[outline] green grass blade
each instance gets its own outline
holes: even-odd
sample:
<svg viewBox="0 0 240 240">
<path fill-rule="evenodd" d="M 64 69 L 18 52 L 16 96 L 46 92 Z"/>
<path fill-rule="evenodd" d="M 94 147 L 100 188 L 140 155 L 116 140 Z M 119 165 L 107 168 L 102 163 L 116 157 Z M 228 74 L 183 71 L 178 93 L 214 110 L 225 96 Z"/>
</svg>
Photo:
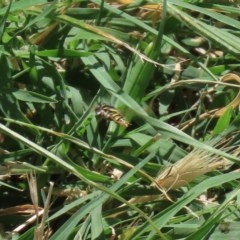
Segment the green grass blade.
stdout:
<svg viewBox="0 0 240 240">
<path fill-rule="evenodd" d="M 153 218 L 155 223 L 156 224 L 157 224 L 160 229 L 165 226 L 170 219 L 189 203 L 207 189 L 217 186 L 218 186 L 226 182 L 232 181 L 240 178 L 239 174 L 237 173 L 228 173 L 226 174 L 210 178 L 199 184 L 191 189 L 181 198 L 178 201 L 168 208 L 164 210 L 158 214 Z M 146 223 L 134 233 L 132 240 L 137 240 L 144 233 L 150 230 L 148 226 L 147 227 L 148 223 Z M 152 232 L 148 235 L 148 239 L 152 239 L 150 238 L 156 233 Z"/>
</svg>

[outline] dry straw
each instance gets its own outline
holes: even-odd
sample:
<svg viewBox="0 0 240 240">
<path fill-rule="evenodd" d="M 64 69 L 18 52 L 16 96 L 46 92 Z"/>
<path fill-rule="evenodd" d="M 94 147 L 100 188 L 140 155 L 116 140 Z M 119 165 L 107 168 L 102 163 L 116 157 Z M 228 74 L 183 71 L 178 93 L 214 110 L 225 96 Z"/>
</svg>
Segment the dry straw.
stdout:
<svg viewBox="0 0 240 240">
<path fill-rule="evenodd" d="M 168 167 L 158 174 L 153 185 L 165 190 L 176 189 L 185 185 L 196 179 L 196 178 L 214 170 L 221 169 L 227 165 L 229 161 L 215 154 L 207 152 L 201 149 L 195 149 L 192 151 L 183 158 L 174 164 L 172 166 Z"/>
</svg>

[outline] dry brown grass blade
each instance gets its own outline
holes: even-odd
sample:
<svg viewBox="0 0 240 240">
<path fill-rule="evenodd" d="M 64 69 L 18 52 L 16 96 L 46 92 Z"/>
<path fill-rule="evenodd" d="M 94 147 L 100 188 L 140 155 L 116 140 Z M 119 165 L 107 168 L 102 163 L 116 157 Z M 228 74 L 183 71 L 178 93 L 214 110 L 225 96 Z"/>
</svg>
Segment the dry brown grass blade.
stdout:
<svg viewBox="0 0 240 240">
<path fill-rule="evenodd" d="M 48 239 L 48 235 L 50 234 L 50 232 L 48 228 L 46 232 L 45 230 L 46 226 L 46 219 L 47 219 L 50 206 L 50 202 L 52 194 L 54 184 L 52 183 L 54 182 L 50 182 L 50 184 L 48 192 L 47 198 L 44 205 L 44 210 L 41 222 L 40 224 L 37 228 L 34 235 L 35 235 L 35 238 L 33 239 L 39 240 Z"/>
<path fill-rule="evenodd" d="M 59 24 L 58 22 L 54 22 L 41 32 L 36 34 L 29 39 L 29 41 L 33 44 L 40 45 L 44 44 L 44 43 L 50 34 L 57 28 Z"/>
<path fill-rule="evenodd" d="M 234 109 L 239 106 L 240 102 L 240 90 L 239 92 L 232 102 L 231 102 L 226 106 L 221 109 L 216 111 L 215 116 L 219 117 L 221 116 L 230 108 Z M 235 81 L 240 85 L 240 77 L 238 75 L 230 73 L 231 74 L 227 74 L 221 78 L 221 80 L 222 82 Z"/>
<path fill-rule="evenodd" d="M 7 208 L 3 209 L 0 210 L 0 216 L 6 216 L 18 214 L 34 214 L 36 212 L 35 208 L 36 207 L 30 204 L 23 204 L 25 205 L 21 205 Z M 38 211 L 42 210 L 40 209 L 42 208 L 38 208 Z"/>
<path fill-rule="evenodd" d="M 185 122 L 178 126 L 182 130 L 184 130 L 192 125 L 196 122 L 196 118 L 198 120 L 211 119 L 209 118 L 221 117 L 225 112 L 231 108 L 232 109 L 233 109 L 237 108 L 240 104 L 240 90 L 237 95 L 229 104 L 225 106 L 220 109 L 214 109 L 210 111 L 204 113 L 199 116 L 198 117 Z M 240 78 L 239 76 L 235 74 L 230 73 L 225 75 L 219 80 L 222 82 L 226 83 L 231 81 L 235 81 L 236 83 L 240 85 Z"/>
<path fill-rule="evenodd" d="M 35 210 L 35 213 L 38 217 L 38 193 L 36 179 L 36 174 L 34 173 L 30 173 L 27 177 L 29 185 L 30 196 Z"/>
<path fill-rule="evenodd" d="M 46 230 L 46 221 L 48 214 L 48 213 L 50 206 L 50 201 L 52 194 L 53 187 L 53 183 L 50 182 L 50 187 L 49 187 L 47 199 L 46 198 L 44 209 L 40 209 L 38 206 L 38 202 L 37 185 L 36 178 L 35 174 L 29 174 L 28 177 L 29 186 L 31 198 L 33 203 L 33 207 L 35 214 L 22 224 L 13 230 L 13 233 L 18 233 L 22 231 L 28 226 L 31 224 L 36 223 L 36 229 L 34 235 L 34 239 L 37 240 L 41 240 L 48 239 L 49 233 L 49 229 Z M 40 224 L 38 225 L 40 216 L 42 216 L 42 219 Z M 21 211 L 23 210 L 22 208 Z"/>
<path fill-rule="evenodd" d="M 26 221 L 22 224 L 15 228 L 12 232 L 13 234 L 16 233 L 17 233 L 17 234 L 25 229 L 30 225 L 36 222 L 37 218 L 39 218 L 43 213 L 44 209 L 40 209 L 42 210 L 38 211 L 38 215 L 36 215 L 36 214 L 31 217 Z"/>
<path fill-rule="evenodd" d="M 137 9 L 141 10 L 135 15 L 141 18 L 145 18 L 150 14 L 151 14 L 159 19 L 161 14 L 162 8 L 162 3 L 151 3 L 149 2 L 148 4 L 144 4 Z M 131 4 L 135 2 L 135 0 L 117 0 L 113 1 L 107 1 L 109 4 L 121 7 L 122 6 Z"/>
<path fill-rule="evenodd" d="M 144 8 L 154 10 L 158 10 L 162 8 L 162 4 L 161 3 L 155 4 L 157 3 L 154 3 L 150 4 L 146 4 L 141 7 Z M 118 2 L 120 4 L 130 4 L 134 2 L 136 0 L 119 0 L 115 1 Z"/>
</svg>

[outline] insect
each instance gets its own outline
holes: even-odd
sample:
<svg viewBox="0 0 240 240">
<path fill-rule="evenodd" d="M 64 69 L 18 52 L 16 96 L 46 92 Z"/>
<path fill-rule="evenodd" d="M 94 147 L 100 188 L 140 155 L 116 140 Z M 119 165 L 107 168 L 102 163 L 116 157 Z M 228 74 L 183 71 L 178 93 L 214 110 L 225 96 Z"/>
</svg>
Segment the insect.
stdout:
<svg viewBox="0 0 240 240">
<path fill-rule="evenodd" d="M 109 105 L 104 104 L 100 104 L 95 110 L 97 116 L 100 116 L 105 119 L 108 120 L 114 121 L 115 123 L 124 127 L 128 127 L 130 124 L 124 117 L 121 112 L 117 109 Z"/>
</svg>

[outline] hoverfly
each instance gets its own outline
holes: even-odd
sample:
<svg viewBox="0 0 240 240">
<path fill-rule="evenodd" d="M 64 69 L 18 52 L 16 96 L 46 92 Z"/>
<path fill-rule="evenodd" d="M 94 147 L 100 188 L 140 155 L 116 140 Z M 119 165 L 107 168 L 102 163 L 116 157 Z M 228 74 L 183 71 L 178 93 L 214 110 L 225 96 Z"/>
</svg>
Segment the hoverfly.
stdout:
<svg viewBox="0 0 240 240">
<path fill-rule="evenodd" d="M 100 116 L 105 119 L 108 120 L 114 121 L 115 123 L 124 127 L 128 127 L 130 124 L 124 117 L 121 112 L 117 109 L 109 105 L 104 104 L 100 104 L 95 110 L 97 116 Z"/>
</svg>

